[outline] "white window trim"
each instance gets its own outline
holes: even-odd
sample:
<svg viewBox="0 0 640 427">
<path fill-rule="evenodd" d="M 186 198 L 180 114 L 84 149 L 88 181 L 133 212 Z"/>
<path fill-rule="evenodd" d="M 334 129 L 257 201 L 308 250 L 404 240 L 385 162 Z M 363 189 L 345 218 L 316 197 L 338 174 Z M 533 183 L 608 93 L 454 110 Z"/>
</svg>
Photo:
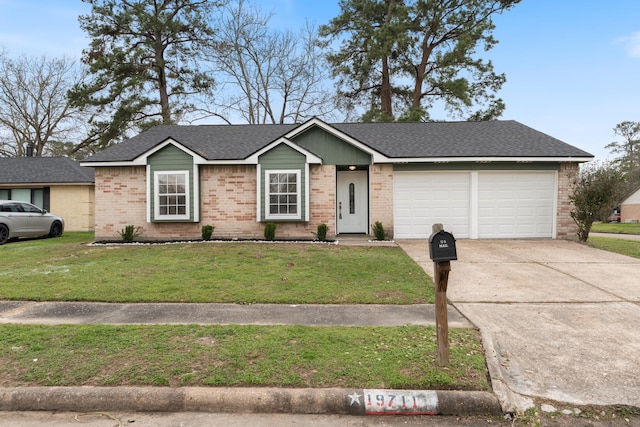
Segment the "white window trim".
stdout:
<svg viewBox="0 0 640 427">
<path fill-rule="evenodd" d="M 264 197 L 264 214 L 266 220 L 298 220 L 302 219 L 301 192 L 302 194 L 301 181 L 301 170 L 297 169 L 291 169 L 287 170 L 265 170 Z M 270 214 L 270 205 L 269 201 L 270 197 L 270 191 L 269 187 L 271 174 L 296 174 L 296 184 L 297 192 L 296 196 L 297 210 L 297 214 Z"/>
<path fill-rule="evenodd" d="M 190 176 L 189 171 L 182 170 L 176 171 L 167 171 L 163 170 L 161 171 L 154 171 L 154 220 L 159 221 L 186 220 L 190 220 L 191 207 L 190 192 Z M 160 174 L 168 174 L 183 175 L 185 176 L 186 194 L 186 214 L 182 215 L 160 215 L 159 190 L 159 182 L 158 175 Z"/>
</svg>

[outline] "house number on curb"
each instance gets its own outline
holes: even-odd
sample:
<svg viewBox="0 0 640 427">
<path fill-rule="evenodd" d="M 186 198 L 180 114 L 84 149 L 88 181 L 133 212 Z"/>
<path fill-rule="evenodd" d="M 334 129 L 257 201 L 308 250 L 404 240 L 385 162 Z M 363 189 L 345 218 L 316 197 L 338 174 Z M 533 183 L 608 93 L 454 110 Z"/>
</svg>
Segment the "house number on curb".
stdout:
<svg viewBox="0 0 640 427">
<path fill-rule="evenodd" d="M 401 414 L 403 413 L 415 415 L 420 414 L 437 414 L 438 398 L 435 391 L 390 390 L 371 390 L 365 389 L 362 396 L 357 393 L 350 394 L 351 406 L 359 406 L 362 402 L 365 407 L 365 413 L 370 415 L 381 414 Z"/>
</svg>

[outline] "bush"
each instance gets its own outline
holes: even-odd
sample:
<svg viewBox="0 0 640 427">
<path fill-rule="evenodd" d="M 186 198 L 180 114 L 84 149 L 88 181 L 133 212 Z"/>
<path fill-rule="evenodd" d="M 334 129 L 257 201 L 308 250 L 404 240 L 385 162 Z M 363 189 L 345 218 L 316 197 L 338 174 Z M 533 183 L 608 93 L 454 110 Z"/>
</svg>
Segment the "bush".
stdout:
<svg viewBox="0 0 640 427">
<path fill-rule="evenodd" d="M 317 227 L 317 233 L 314 233 L 317 239 L 321 241 L 325 241 L 328 229 L 328 228 L 327 224 L 322 223 L 324 224 L 319 224 Z"/>
<path fill-rule="evenodd" d="M 384 229 L 383 225 L 380 221 L 376 221 L 372 227 L 373 232 L 376 239 L 377 240 L 385 240 L 386 236 L 386 233 Z"/>
<path fill-rule="evenodd" d="M 127 225 L 125 228 L 119 231 L 118 232 L 124 242 L 131 242 L 142 233 L 140 227 L 136 227 L 133 225 Z"/>
<path fill-rule="evenodd" d="M 215 228 L 214 226 L 210 225 L 204 225 L 201 230 L 202 234 L 202 239 L 205 240 L 210 240 L 210 239 Z"/>
<path fill-rule="evenodd" d="M 275 234 L 277 226 L 277 224 L 269 222 L 265 224 L 264 236 L 266 240 L 271 241 L 275 240 Z"/>
<path fill-rule="evenodd" d="M 578 241 L 587 242 L 593 222 L 597 219 L 604 217 L 606 218 L 625 196 L 625 176 L 618 166 L 612 163 L 600 163 L 594 162 L 581 167 L 579 172 L 573 179 L 571 191 L 569 199 L 573 206 L 570 215 L 578 227 Z"/>
</svg>

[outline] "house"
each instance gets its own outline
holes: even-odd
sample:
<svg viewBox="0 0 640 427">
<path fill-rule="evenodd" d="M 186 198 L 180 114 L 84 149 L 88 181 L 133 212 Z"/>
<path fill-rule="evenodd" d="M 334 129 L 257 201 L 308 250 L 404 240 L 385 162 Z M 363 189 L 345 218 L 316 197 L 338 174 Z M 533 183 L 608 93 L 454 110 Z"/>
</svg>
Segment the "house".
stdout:
<svg viewBox="0 0 640 427">
<path fill-rule="evenodd" d="M 621 203 L 620 208 L 620 222 L 640 222 L 640 188 L 638 188 L 628 197 Z"/>
<path fill-rule="evenodd" d="M 119 230 L 130 224 L 140 227 L 142 239 L 174 239 L 199 238 L 202 225 L 215 225 L 214 238 L 262 238 L 266 222 L 278 223 L 276 238 L 311 238 L 320 223 L 328 224 L 328 236 L 351 233 L 370 234 L 372 223 L 379 221 L 395 239 L 429 238 L 433 223 L 441 223 L 458 238 L 561 238 L 576 235 L 568 198 L 571 173 L 577 172 L 579 163 L 592 160 L 591 154 L 514 121 L 402 123 L 350 123 L 328 124 L 315 118 L 302 124 L 250 125 L 158 126 L 86 159 L 81 164 L 95 168 L 96 198 L 96 240 L 117 239 Z"/>
<path fill-rule="evenodd" d="M 94 169 L 80 166 L 78 162 L 66 157 L 13 157 L 11 158 L 0 158 L 0 199 L 26 201 L 46 210 L 57 214 L 65 219 L 65 231 L 89 231 L 94 229 Z"/>
</svg>

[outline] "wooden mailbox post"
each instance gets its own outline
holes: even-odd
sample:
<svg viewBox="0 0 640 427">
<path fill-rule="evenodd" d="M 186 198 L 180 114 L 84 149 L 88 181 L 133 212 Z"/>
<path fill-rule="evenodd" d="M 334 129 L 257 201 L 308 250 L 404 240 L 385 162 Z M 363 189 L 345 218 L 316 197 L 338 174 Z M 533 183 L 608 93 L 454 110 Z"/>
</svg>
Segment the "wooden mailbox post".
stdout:
<svg viewBox="0 0 640 427">
<path fill-rule="evenodd" d="M 433 224 L 433 233 L 429 239 L 429 249 L 430 257 L 434 262 L 435 296 L 436 321 L 438 354 L 437 361 L 439 366 L 448 366 L 449 358 L 448 323 L 447 314 L 447 302 L 446 293 L 447 289 L 449 272 L 451 271 L 450 260 L 457 260 L 457 252 L 453 235 L 443 230 L 442 224 Z"/>
</svg>

